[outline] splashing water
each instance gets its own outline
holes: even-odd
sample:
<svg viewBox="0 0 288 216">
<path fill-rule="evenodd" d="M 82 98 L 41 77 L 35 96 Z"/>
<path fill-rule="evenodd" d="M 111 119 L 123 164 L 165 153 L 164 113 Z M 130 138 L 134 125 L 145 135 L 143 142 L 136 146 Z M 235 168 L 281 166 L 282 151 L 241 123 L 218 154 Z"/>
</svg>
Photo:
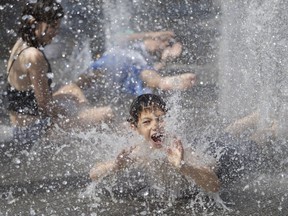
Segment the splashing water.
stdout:
<svg viewBox="0 0 288 216">
<path fill-rule="evenodd" d="M 95 212 L 112 212 L 123 208 L 128 202 L 131 207 L 136 208 L 137 213 L 147 215 L 155 213 L 171 213 L 177 211 L 183 212 L 188 211 L 196 213 L 211 213 L 216 210 L 221 212 L 225 205 L 221 205 L 216 204 L 222 200 L 218 197 L 215 203 L 213 196 L 208 196 L 196 187 L 193 181 L 185 179 L 178 174 L 170 167 L 159 161 L 165 156 L 158 154 L 151 154 L 151 152 L 145 152 L 144 148 L 140 156 L 146 155 L 151 161 L 148 167 L 140 163 L 132 167 L 128 170 L 121 171 L 116 174 L 104 178 L 99 181 L 91 183 L 86 189 L 81 192 L 79 196 L 83 199 L 92 200 L 91 208 L 95 209 Z M 121 148 L 127 147 L 127 145 L 143 142 L 140 136 L 120 135 L 107 131 L 107 134 L 94 131 L 93 132 L 85 133 L 85 137 L 97 137 L 97 148 L 98 154 L 95 154 L 95 161 L 110 159 L 114 160 Z M 168 104 L 172 103 L 169 115 L 166 120 L 166 125 L 169 131 L 175 133 L 180 137 L 183 135 L 182 125 L 185 121 L 180 112 L 181 108 L 181 96 L 177 93 L 168 99 Z M 205 163 L 209 162 L 209 158 L 201 157 Z M 187 147 L 191 143 L 184 143 Z M 131 208 L 123 210 L 129 212 Z"/>
<path fill-rule="evenodd" d="M 252 1 L 221 1 L 222 11 L 222 38 L 219 51 L 219 83 L 220 89 L 218 106 L 220 115 L 232 121 L 256 111 L 259 113 L 259 121 L 255 122 L 255 129 L 251 127 L 247 133 L 264 132 L 262 135 L 265 139 L 262 143 L 262 156 L 266 157 L 265 161 L 270 161 L 263 171 L 254 171 L 267 180 L 274 176 L 277 181 L 281 181 L 281 174 L 277 173 L 287 169 L 285 163 L 287 139 L 287 84 L 288 82 L 286 73 L 287 67 L 287 39 L 285 36 L 287 33 L 287 2 L 281 0 L 277 1 L 263 1 L 256 0 Z M 258 181 L 260 189 L 255 189 L 255 199 L 258 204 L 257 208 L 262 208 L 262 212 L 268 211 L 267 206 L 279 205 L 282 210 L 282 203 L 275 201 L 268 203 L 264 201 L 269 195 L 264 192 L 262 197 L 256 195 L 260 191 L 267 191 L 267 189 L 265 181 Z M 282 193 L 278 194 L 278 184 L 271 183 L 271 187 L 275 195 L 280 198 L 286 190 Z M 272 138 L 270 129 L 274 123 L 277 125 L 276 136 Z M 277 209 L 275 206 L 273 214 L 277 214 Z M 247 155 L 251 155 L 254 151 L 246 152 Z M 250 181 L 252 185 L 258 180 Z M 263 144 L 270 143 L 268 147 Z M 241 136 L 246 137 L 245 132 Z M 236 205 L 241 206 L 240 201 Z M 249 188 L 247 192 L 253 190 Z"/>
<path fill-rule="evenodd" d="M 131 17 L 131 8 L 132 7 L 128 6 L 132 4 L 128 1 L 116 0 L 109 0 L 104 2 L 103 6 L 105 17 L 106 46 L 105 44 L 106 50 L 107 50 L 120 45 L 118 39 L 119 41 L 119 35 L 129 33 L 130 25 L 129 21 Z"/>
<path fill-rule="evenodd" d="M 286 157 L 280 157 L 280 166 L 274 165 L 269 150 L 275 152 L 277 147 L 267 150 L 267 161 L 271 162 L 264 173 L 251 171 L 247 178 L 240 179 L 238 184 L 227 186 L 219 194 L 207 195 L 197 190 L 192 182 L 187 183 L 172 175 L 168 167 L 163 167 L 156 160 L 153 167 L 137 167 L 129 172 L 122 172 L 115 176 L 107 177 L 100 182 L 78 181 L 72 181 L 73 177 L 85 176 L 89 173 L 89 169 L 95 162 L 114 159 L 121 149 L 142 141 L 131 134 L 123 135 L 122 130 L 116 131 L 103 124 L 99 128 L 85 132 L 69 132 L 58 131 L 61 135 L 53 139 L 36 143 L 30 151 L 21 151 L 19 156 L 15 157 L 11 164 L 1 164 L 1 186 L 10 186 L 9 193 L 1 193 L 5 207 L 1 206 L 0 213 L 14 211 L 10 209 L 26 209 L 32 216 L 44 213 L 55 214 L 63 212 L 71 212 L 80 215 L 87 211 L 94 215 L 136 213 L 142 215 L 169 215 L 190 214 L 214 215 L 252 213 L 259 210 L 266 216 L 272 213 L 268 211 L 273 207 L 275 215 L 287 212 L 287 177 L 285 173 L 287 166 Z M 288 4 L 284 1 L 222 1 L 222 41 L 220 45 L 219 61 L 220 65 L 219 84 L 220 90 L 218 107 L 207 105 L 205 113 L 191 102 L 183 107 L 183 95 L 178 91 L 167 99 L 171 107 L 167 121 L 167 131 L 181 137 L 185 147 L 193 146 L 198 154 L 204 153 L 211 143 L 217 140 L 218 130 L 216 110 L 223 116 L 230 120 L 248 113 L 258 108 L 262 117 L 258 127 L 262 128 L 276 118 L 279 124 L 278 136 L 284 139 L 277 148 L 278 153 L 285 150 L 287 125 L 287 79 L 285 75 L 287 48 L 286 39 L 282 33 L 285 29 L 287 19 L 285 13 Z M 107 49 L 118 43 L 114 41 L 115 33 L 130 31 L 129 20 L 131 13 L 129 4 L 125 1 L 104 1 Z M 91 63 L 90 40 L 84 40 L 83 44 L 75 46 L 73 53 L 66 63 L 57 67 L 63 72 L 59 75 L 64 81 L 73 79 Z M 216 150 L 217 160 L 222 156 L 222 148 Z M 21 182 L 15 190 L 11 182 Z M 47 193 L 40 193 L 35 184 L 40 184 L 39 188 Z M 66 190 L 57 190 L 57 184 L 61 185 Z M 48 179 L 54 179 L 56 183 L 47 184 Z M 210 162 L 211 157 L 203 158 L 204 162 Z M 179 19 L 174 22 L 178 25 L 184 22 Z M 284 172 L 279 174 L 272 172 L 279 169 Z M 23 194 L 23 198 L 16 198 L 15 194 Z M 227 208 L 231 206 L 230 200 L 236 203 L 231 205 L 232 213 Z M 83 188 L 81 192 L 70 185 Z M 195 95 L 186 95 L 190 101 Z M 132 1 L 144 7 L 140 1 Z M 162 155 L 151 155 L 153 159 Z M 199 99 L 198 106 L 204 104 Z M 193 137 L 199 138 L 195 144 Z M 30 183 L 21 185 L 24 180 Z M 239 146 L 244 143 L 235 141 Z M 118 14 L 123 14 L 118 21 Z M 0 5 L 0 10 L 6 8 Z M 207 141 L 207 135 L 212 137 Z"/>
<path fill-rule="evenodd" d="M 53 63 L 53 71 L 57 71 L 58 72 L 54 74 L 55 76 L 54 80 L 60 80 L 61 84 L 68 82 L 75 81 L 79 76 L 81 74 L 88 68 L 92 62 L 92 56 L 90 46 L 90 40 L 91 39 L 87 38 L 82 40 L 83 41 L 75 44 L 74 45 L 70 55 L 69 56 L 59 57 L 59 59 L 51 59 Z M 45 50 L 45 52 L 52 52 L 54 56 L 55 55 L 59 55 L 60 54 L 56 52 L 61 52 L 61 50 L 59 50 L 55 49 L 50 51 L 51 47 L 49 50 Z M 64 46 L 64 45 L 59 44 L 58 46 Z M 57 43 L 54 45 L 57 46 Z M 52 54 L 48 54 L 51 55 L 52 57 Z"/>
<path fill-rule="evenodd" d="M 222 1 L 223 19 L 222 32 L 223 38 L 220 47 L 220 68 L 219 80 L 221 88 L 219 104 L 219 110 L 223 116 L 233 119 L 242 117 L 258 109 L 260 113 L 260 120 L 257 126 L 262 129 L 272 124 L 273 120 L 279 120 L 280 128 L 287 124 L 282 121 L 284 115 L 287 102 L 284 98 L 287 87 L 287 77 L 284 72 L 287 65 L 287 42 L 284 36 L 285 32 L 285 23 L 287 19 L 285 12 L 288 5 L 281 0 L 272 2 L 268 1 L 256 1 L 248 2 L 242 1 L 235 4 L 229 1 Z"/>
</svg>

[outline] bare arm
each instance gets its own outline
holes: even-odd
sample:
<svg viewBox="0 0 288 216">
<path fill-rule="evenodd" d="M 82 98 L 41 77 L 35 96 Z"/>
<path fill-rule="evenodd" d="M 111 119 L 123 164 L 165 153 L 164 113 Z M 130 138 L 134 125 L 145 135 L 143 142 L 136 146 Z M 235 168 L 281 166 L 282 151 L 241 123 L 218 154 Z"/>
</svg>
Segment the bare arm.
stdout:
<svg viewBox="0 0 288 216">
<path fill-rule="evenodd" d="M 218 192 L 220 188 L 220 184 L 219 180 L 217 176 L 214 172 L 210 167 L 198 166 L 200 167 L 185 162 L 185 163 L 181 165 L 180 170 L 180 171 L 183 175 L 191 177 L 195 182 L 195 183 L 201 187 L 206 191 L 214 192 Z"/>
<path fill-rule="evenodd" d="M 110 162 L 102 163 L 96 163 L 91 169 L 89 174 L 91 179 L 96 181 L 97 180 L 108 175 L 109 173 L 114 172 L 118 170 L 118 167 L 115 161 L 108 161 Z"/>
<path fill-rule="evenodd" d="M 141 73 L 141 78 L 148 87 L 157 88 L 158 88 L 162 90 L 184 90 L 190 88 L 194 85 L 196 81 L 196 77 L 195 74 L 191 73 L 186 73 L 178 75 L 172 76 L 167 76 L 163 77 L 158 74 L 155 70 L 143 70 Z"/>
<path fill-rule="evenodd" d="M 53 96 L 48 81 L 47 73 L 48 69 L 48 63 L 46 59 L 41 52 L 36 49 L 30 52 L 28 61 L 31 65 L 28 70 L 29 75 L 31 84 L 33 87 L 39 110 L 44 116 L 49 116 L 54 118 L 58 118 L 58 114 L 66 115 L 67 110 L 55 102 L 62 97 L 57 97 L 59 92 L 66 90 L 67 92 L 71 91 L 70 95 L 74 97 L 73 93 L 76 95 L 76 85 L 74 84 L 75 87 L 73 91 L 73 85 L 67 85 L 58 90 Z"/>
<path fill-rule="evenodd" d="M 127 150 L 123 150 L 117 157 L 115 161 L 110 161 L 102 163 L 96 163 L 91 169 L 89 174 L 91 179 L 93 180 L 97 180 L 106 176 L 121 169 L 122 169 L 133 162 L 131 158 L 129 156 L 135 148 L 136 147 L 131 147 L 131 148 Z"/>
<path fill-rule="evenodd" d="M 48 81 L 47 73 L 48 69 L 48 65 L 46 60 L 41 52 L 37 50 L 34 50 L 29 57 L 28 61 L 31 65 L 28 70 L 30 81 L 34 89 L 35 95 L 39 109 L 43 114 L 50 116 L 52 115 L 54 104 L 53 106 L 53 101 L 52 94 L 49 88 Z"/>
<path fill-rule="evenodd" d="M 201 187 L 206 191 L 211 192 L 215 192 L 219 191 L 220 187 L 220 183 L 218 178 L 216 174 L 214 172 L 209 166 L 201 165 L 195 161 L 191 160 L 191 158 L 184 158 L 184 150 L 182 144 L 180 140 L 175 139 L 172 143 L 172 144 L 168 149 L 167 151 L 168 155 L 168 161 L 174 166 L 184 175 L 193 179 L 197 185 Z M 194 160 L 198 160 L 201 159 L 196 156 L 195 156 Z"/>
</svg>

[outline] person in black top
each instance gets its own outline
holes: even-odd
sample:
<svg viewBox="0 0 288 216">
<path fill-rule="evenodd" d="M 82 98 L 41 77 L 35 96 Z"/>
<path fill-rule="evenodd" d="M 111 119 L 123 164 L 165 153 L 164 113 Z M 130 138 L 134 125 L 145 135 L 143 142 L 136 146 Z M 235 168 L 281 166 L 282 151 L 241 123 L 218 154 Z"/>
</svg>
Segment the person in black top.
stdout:
<svg viewBox="0 0 288 216">
<path fill-rule="evenodd" d="M 17 127 L 24 128 L 30 127 L 44 120 L 45 124 L 48 122 L 55 124 L 64 129 L 79 128 L 86 128 L 90 126 L 94 126 L 102 121 L 113 117 L 112 109 L 109 106 L 96 108 L 89 105 L 81 89 L 72 83 L 60 88 L 55 92 L 53 92 L 52 80 L 53 76 L 50 65 L 43 52 L 43 47 L 51 42 L 56 35 L 60 26 L 61 18 L 65 15 L 62 6 L 55 0 L 39 0 L 36 2 L 30 3 L 26 3 L 22 12 L 21 19 L 21 24 L 19 32 L 21 36 L 17 41 L 11 51 L 7 69 L 7 87 L 5 95 L 7 106 L 12 124 Z"/>
</svg>

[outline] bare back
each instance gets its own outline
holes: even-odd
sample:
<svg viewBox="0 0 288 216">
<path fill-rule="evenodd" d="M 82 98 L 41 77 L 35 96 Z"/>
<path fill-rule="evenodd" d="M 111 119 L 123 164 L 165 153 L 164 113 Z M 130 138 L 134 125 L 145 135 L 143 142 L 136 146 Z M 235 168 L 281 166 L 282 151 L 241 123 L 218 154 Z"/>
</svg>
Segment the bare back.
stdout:
<svg viewBox="0 0 288 216">
<path fill-rule="evenodd" d="M 20 38 L 13 48 L 8 62 L 7 72 L 8 74 L 8 80 L 9 84 L 18 90 L 23 91 L 28 90 L 34 87 L 33 82 L 40 74 L 41 81 L 45 81 L 46 76 L 45 76 L 48 70 L 48 64 L 42 52 L 37 49 L 33 47 L 28 47 Z"/>
</svg>

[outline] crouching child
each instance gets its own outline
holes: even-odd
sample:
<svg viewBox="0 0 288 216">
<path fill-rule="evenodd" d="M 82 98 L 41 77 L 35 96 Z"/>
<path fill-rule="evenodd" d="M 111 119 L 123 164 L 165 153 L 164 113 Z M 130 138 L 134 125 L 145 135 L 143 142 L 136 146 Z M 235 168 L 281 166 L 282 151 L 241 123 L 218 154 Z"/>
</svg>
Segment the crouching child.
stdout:
<svg viewBox="0 0 288 216">
<path fill-rule="evenodd" d="M 220 184 L 217 176 L 214 171 L 212 166 L 199 162 L 202 158 L 194 152 L 189 149 L 184 149 L 183 145 L 180 139 L 175 137 L 171 138 L 171 134 L 165 133 L 165 126 L 164 117 L 168 110 L 164 101 L 159 96 L 152 94 L 144 94 L 139 96 L 132 102 L 129 113 L 130 113 L 130 117 L 128 120 L 132 129 L 136 131 L 139 135 L 143 137 L 143 142 L 122 150 L 115 160 L 95 164 L 90 171 L 90 178 L 93 180 L 97 180 L 119 170 L 126 168 L 137 162 L 149 163 L 149 156 L 158 152 L 164 156 L 159 159 L 164 160 L 172 166 L 174 171 L 179 173 L 187 178 L 187 180 L 192 179 L 196 185 L 200 187 L 207 192 L 218 192 L 220 188 Z"/>
</svg>

